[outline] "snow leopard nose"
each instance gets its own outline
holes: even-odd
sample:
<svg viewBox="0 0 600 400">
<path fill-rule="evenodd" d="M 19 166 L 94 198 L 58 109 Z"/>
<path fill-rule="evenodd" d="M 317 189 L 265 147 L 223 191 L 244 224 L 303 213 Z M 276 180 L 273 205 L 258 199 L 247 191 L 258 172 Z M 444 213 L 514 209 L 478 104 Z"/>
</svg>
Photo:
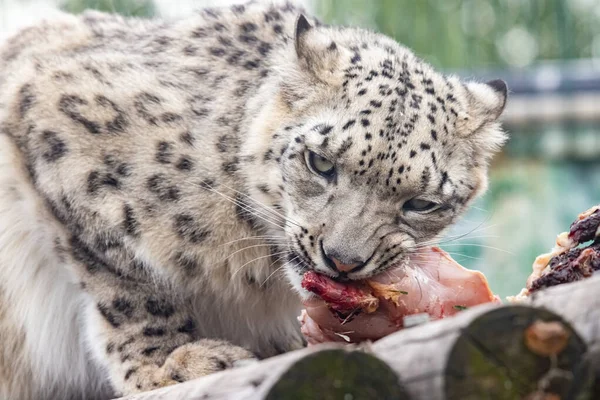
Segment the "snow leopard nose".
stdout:
<svg viewBox="0 0 600 400">
<path fill-rule="evenodd" d="M 323 255 L 328 266 L 335 271 L 339 272 L 344 273 L 356 272 L 364 267 L 365 263 L 364 261 L 356 259 L 350 259 L 349 257 L 345 257 L 334 250 L 332 251 L 327 251 L 322 247 Z"/>
<path fill-rule="evenodd" d="M 334 268 L 338 271 L 347 273 L 352 272 L 359 269 L 363 264 L 364 263 L 344 263 L 338 260 L 337 258 L 333 257 L 328 257 L 329 264 L 333 263 Z"/>
</svg>

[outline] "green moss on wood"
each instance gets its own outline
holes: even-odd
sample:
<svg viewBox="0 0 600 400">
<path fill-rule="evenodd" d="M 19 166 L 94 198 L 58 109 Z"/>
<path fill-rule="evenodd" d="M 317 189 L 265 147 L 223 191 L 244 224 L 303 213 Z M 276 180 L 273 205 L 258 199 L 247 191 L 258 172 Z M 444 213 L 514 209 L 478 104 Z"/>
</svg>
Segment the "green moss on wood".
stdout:
<svg viewBox="0 0 600 400">
<path fill-rule="evenodd" d="M 561 399 L 591 399 L 591 391 L 592 375 L 590 365 L 584 359 L 587 349 L 585 344 L 572 327 L 558 316 L 547 310 L 521 306 L 512 306 L 493 310 L 477 318 L 465 329 L 457 340 L 448 358 L 445 373 L 445 393 L 448 399 L 475 400 L 506 400 L 523 399 L 540 388 L 540 382 L 547 378 L 546 392 L 559 395 Z M 542 321 L 559 321 L 569 333 L 569 338 L 565 348 L 557 355 L 555 360 L 535 354 L 527 348 L 524 338 L 525 331 L 535 320 Z M 551 368 L 559 374 L 549 376 L 548 372 Z"/>
<path fill-rule="evenodd" d="M 271 389 L 266 398 L 270 400 L 306 400 L 310 399 L 329 400 L 406 400 L 410 398 L 403 389 L 396 374 L 389 366 L 379 359 L 371 355 L 358 351 L 349 352 L 341 350 L 325 350 L 303 358 L 290 368 Z"/>
</svg>

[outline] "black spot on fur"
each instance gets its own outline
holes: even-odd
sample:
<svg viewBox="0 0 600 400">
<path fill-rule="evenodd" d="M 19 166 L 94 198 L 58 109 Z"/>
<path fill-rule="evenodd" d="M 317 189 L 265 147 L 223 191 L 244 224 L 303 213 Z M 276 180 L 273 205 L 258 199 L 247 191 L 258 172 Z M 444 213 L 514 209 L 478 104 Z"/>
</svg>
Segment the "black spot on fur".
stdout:
<svg viewBox="0 0 600 400">
<path fill-rule="evenodd" d="M 355 54 L 354 54 L 350 61 L 351 61 L 352 64 L 355 64 L 359 62 L 360 60 L 361 62 L 361 56 L 357 53 Z"/>
<path fill-rule="evenodd" d="M 226 162 L 222 164 L 222 170 L 226 173 L 230 175 L 234 174 L 237 171 L 238 167 L 239 161 L 237 157 L 232 160 Z"/>
<path fill-rule="evenodd" d="M 207 178 L 203 180 L 199 184 L 201 188 L 208 189 L 215 187 L 216 183 L 215 179 Z"/>
<path fill-rule="evenodd" d="M 257 49 L 259 53 L 263 56 L 265 56 L 269 53 L 271 49 L 271 45 L 270 44 L 265 42 L 261 42 Z"/>
<path fill-rule="evenodd" d="M 114 350 L 115 344 L 111 342 L 109 342 L 106 346 L 106 352 L 107 354 L 111 354 Z"/>
<path fill-rule="evenodd" d="M 180 196 L 180 192 L 178 188 L 174 185 L 170 185 L 167 178 L 164 174 L 156 174 L 147 179 L 147 186 L 150 191 L 156 195 L 162 201 L 175 201 L 179 200 Z"/>
<path fill-rule="evenodd" d="M 133 313 L 134 309 L 134 307 L 131 302 L 126 299 L 122 297 L 118 297 L 113 301 L 112 305 L 114 309 L 118 312 L 123 314 L 127 317 L 131 317 Z"/>
<path fill-rule="evenodd" d="M 352 146 L 353 142 L 352 138 L 348 138 L 343 141 L 338 150 L 336 156 L 339 157 L 346 153 Z"/>
<path fill-rule="evenodd" d="M 424 190 L 426 188 L 430 181 L 431 177 L 431 173 L 429 167 L 425 167 L 421 175 L 421 186 Z"/>
<path fill-rule="evenodd" d="M 260 66 L 260 60 L 256 59 L 257 60 L 250 60 L 245 63 L 244 62 L 244 67 L 249 70 L 256 69 Z"/>
<path fill-rule="evenodd" d="M 151 346 L 142 350 L 142 352 L 141 352 L 143 356 L 150 356 L 157 351 L 157 350 L 161 348 L 158 346 Z"/>
<path fill-rule="evenodd" d="M 151 114 L 149 108 L 153 106 L 160 105 L 162 102 L 160 98 L 155 95 L 146 92 L 142 92 L 135 97 L 134 106 L 138 115 L 144 119 L 148 123 L 152 125 L 157 125 L 158 121 L 156 116 Z"/>
<path fill-rule="evenodd" d="M 343 125 L 342 130 L 346 130 L 353 126 L 356 122 L 357 121 L 353 119 L 348 121 Z"/>
<path fill-rule="evenodd" d="M 244 5 L 233 5 L 232 7 L 232 11 L 236 14 L 242 14 L 244 13 L 246 9 Z"/>
<path fill-rule="evenodd" d="M 67 147 L 64 141 L 59 138 L 57 133 L 49 130 L 45 130 L 42 134 L 42 138 L 47 146 L 47 150 L 41 156 L 48 162 L 54 162 L 63 157 L 67 152 Z"/>
<path fill-rule="evenodd" d="M 30 84 L 25 84 L 27 85 L 23 85 L 19 91 L 19 114 L 21 118 L 24 118 L 26 114 L 31 108 L 35 102 L 36 98 L 32 92 L 32 88 Z"/>
<path fill-rule="evenodd" d="M 441 173 L 441 177 L 439 186 L 440 190 L 443 186 L 448 180 L 448 175 L 446 171 L 442 171 Z"/>
<path fill-rule="evenodd" d="M 318 132 L 322 135 L 326 135 L 331 132 L 331 131 L 333 128 L 333 126 L 328 125 L 324 124 L 320 124 L 316 126 L 312 129 Z"/>
<path fill-rule="evenodd" d="M 193 334 L 194 333 L 196 329 L 196 325 L 193 319 L 189 318 L 184 322 L 184 324 L 177 328 L 177 331 L 181 333 L 189 334 Z"/>
<path fill-rule="evenodd" d="M 131 173 L 131 168 L 129 164 L 125 163 L 121 163 L 116 169 L 116 173 L 119 175 L 124 176 L 129 176 Z"/>
<path fill-rule="evenodd" d="M 95 99 L 97 104 L 103 107 L 112 109 L 116 115 L 113 120 L 106 122 L 106 130 L 111 133 L 122 133 L 125 129 L 128 124 L 124 111 L 115 103 L 106 97 L 101 95 L 95 97 Z"/>
<path fill-rule="evenodd" d="M 246 200 L 246 197 L 241 195 L 242 194 L 237 194 L 235 200 L 235 211 L 238 219 L 248 224 L 252 229 L 258 229 L 259 226 L 254 215 L 251 213 L 252 208 Z"/>
<path fill-rule="evenodd" d="M 249 44 L 257 43 L 258 39 L 255 35 L 249 34 L 242 34 L 238 36 L 238 38 L 242 43 Z"/>
<path fill-rule="evenodd" d="M 128 235 L 135 236 L 139 236 L 139 224 L 134 214 L 133 208 L 128 204 L 124 204 L 124 218 L 123 225 Z"/>
<path fill-rule="evenodd" d="M 118 352 L 120 353 L 124 351 L 127 346 L 133 343 L 134 343 L 135 339 L 134 337 L 129 337 L 128 339 L 123 342 L 118 346 L 117 351 Z"/>
<path fill-rule="evenodd" d="M 83 106 L 88 105 L 87 101 L 75 95 L 62 95 L 59 101 L 59 110 L 70 118 L 74 121 L 84 126 L 90 133 L 95 134 L 99 134 L 101 129 L 99 123 L 86 119 L 79 111 L 79 107 Z"/>
<path fill-rule="evenodd" d="M 225 153 L 232 150 L 233 141 L 231 140 L 230 136 L 226 135 L 221 135 L 218 139 L 216 147 L 219 152 Z"/>
<path fill-rule="evenodd" d="M 74 259 L 84 265 L 88 272 L 93 273 L 103 269 L 107 269 L 107 265 L 97 256 L 93 253 L 91 249 L 77 238 L 78 237 L 73 236 L 70 241 L 71 251 Z"/>
<path fill-rule="evenodd" d="M 410 152 L 410 158 L 414 158 L 416 155 L 417 154 L 416 151 L 412 150 Z"/>
<path fill-rule="evenodd" d="M 127 381 L 137 370 L 137 368 L 136 367 L 132 367 L 127 370 L 123 379 Z"/>
<path fill-rule="evenodd" d="M 190 45 L 188 45 L 184 47 L 183 50 L 184 55 L 189 56 L 195 56 L 197 52 L 198 48 L 196 46 Z"/>
<path fill-rule="evenodd" d="M 274 150 L 270 149 L 263 155 L 263 161 L 265 162 L 269 161 L 273 159 L 273 151 Z"/>
<path fill-rule="evenodd" d="M 193 167 L 193 162 L 190 158 L 186 156 L 182 156 L 176 165 L 176 168 L 183 171 L 190 171 Z"/>
<path fill-rule="evenodd" d="M 88 174 L 87 181 L 87 192 L 90 194 L 95 194 L 98 190 L 100 186 L 100 173 L 97 171 L 92 171 Z"/>
<path fill-rule="evenodd" d="M 175 310 L 173 305 L 163 298 L 158 298 L 152 297 L 146 300 L 146 310 L 152 315 L 165 318 L 168 318 L 174 314 Z"/>
<path fill-rule="evenodd" d="M 226 54 L 226 53 L 225 49 L 217 47 L 213 47 L 209 49 L 210 54 L 217 57 L 220 57 Z"/>
<path fill-rule="evenodd" d="M 209 235 L 209 231 L 202 228 L 198 223 L 191 215 L 187 214 L 179 214 L 175 216 L 174 227 L 175 231 L 184 239 L 190 243 L 197 244 L 201 242 Z"/>
<path fill-rule="evenodd" d="M 99 312 L 102 316 L 112 327 L 116 328 L 120 327 L 120 322 L 118 321 L 116 316 L 104 305 L 98 302 L 97 307 L 97 308 Z"/>
<path fill-rule="evenodd" d="M 118 179 L 113 175 L 110 173 L 106 173 L 108 174 L 105 174 L 101 181 L 101 185 L 108 186 L 117 189 L 121 188 L 120 187 L 120 183 Z"/>
<path fill-rule="evenodd" d="M 228 368 L 227 363 L 223 360 L 219 358 L 215 357 L 210 357 L 211 361 L 212 360 L 216 370 L 224 370 Z"/>
<path fill-rule="evenodd" d="M 152 327 L 146 326 L 143 331 L 143 335 L 149 337 L 163 336 L 167 333 L 166 332 L 165 328 L 161 327 Z"/>
<path fill-rule="evenodd" d="M 262 184 L 257 186 L 258 190 L 262 192 L 262 193 L 269 194 L 269 187 L 266 185 Z"/>
<path fill-rule="evenodd" d="M 169 124 L 178 122 L 182 120 L 183 118 L 178 114 L 177 114 L 170 112 L 166 112 L 161 115 L 161 118 L 162 122 L 167 123 Z"/>
<path fill-rule="evenodd" d="M 256 31 L 258 27 L 256 24 L 249 22 L 245 23 L 243 23 L 240 27 L 243 32 L 246 33 L 250 33 Z"/>
<path fill-rule="evenodd" d="M 180 141 L 190 146 L 193 146 L 194 144 L 194 138 L 190 132 L 188 131 L 184 132 L 179 136 Z"/>
<path fill-rule="evenodd" d="M 159 163 L 167 164 L 171 162 L 171 158 L 173 155 L 173 145 L 165 141 L 161 141 L 157 143 L 157 152 L 155 158 Z"/>
</svg>

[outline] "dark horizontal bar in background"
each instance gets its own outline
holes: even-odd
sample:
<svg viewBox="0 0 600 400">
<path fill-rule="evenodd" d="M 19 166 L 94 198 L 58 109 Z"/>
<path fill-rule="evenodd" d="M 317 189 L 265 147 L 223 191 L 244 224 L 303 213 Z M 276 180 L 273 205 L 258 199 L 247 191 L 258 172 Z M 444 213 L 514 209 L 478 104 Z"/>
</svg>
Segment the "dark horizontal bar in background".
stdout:
<svg viewBox="0 0 600 400">
<path fill-rule="evenodd" d="M 463 77 L 485 81 L 495 79 L 502 79 L 506 81 L 512 94 L 516 95 L 553 93 L 554 94 L 567 94 L 575 92 L 600 92 L 600 60 L 585 59 L 583 60 L 556 62 L 545 62 L 523 69 L 501 69 L 449 71 Z"/>
</svg>

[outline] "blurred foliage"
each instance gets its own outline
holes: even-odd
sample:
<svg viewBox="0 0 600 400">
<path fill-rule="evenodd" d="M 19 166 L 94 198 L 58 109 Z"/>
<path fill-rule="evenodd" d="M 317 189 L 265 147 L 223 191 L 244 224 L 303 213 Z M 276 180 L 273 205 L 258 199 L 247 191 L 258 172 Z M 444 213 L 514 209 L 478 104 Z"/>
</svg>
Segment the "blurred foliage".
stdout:
<svg viewBox="0 0 600 400">
<path fill-rule="evenodd" d="M 154 4 L 152 0 L 68 0 L 61 3 L 61 8 L 66 11 L 73 13 L 80 13 L 88 9 L 92 9 L 105 12 L 118 13 L 126 16 L 145 17 L 150 17 L 154 16 L 156 12 Z"/>
<path fill-rule="evenodd" d="M 386 34 L 413 49 L 416 53 L 436 66 L 446 68 L 463 68 L 509 66 L 521 67 L 529 65 L 537 60 L 587 58 L 600 55 L 600 2 L 595 0 L 376 0 L 315 0 L 316 11 L 326 22 L 357 25 L 373 28 Z"/>
</svg>

